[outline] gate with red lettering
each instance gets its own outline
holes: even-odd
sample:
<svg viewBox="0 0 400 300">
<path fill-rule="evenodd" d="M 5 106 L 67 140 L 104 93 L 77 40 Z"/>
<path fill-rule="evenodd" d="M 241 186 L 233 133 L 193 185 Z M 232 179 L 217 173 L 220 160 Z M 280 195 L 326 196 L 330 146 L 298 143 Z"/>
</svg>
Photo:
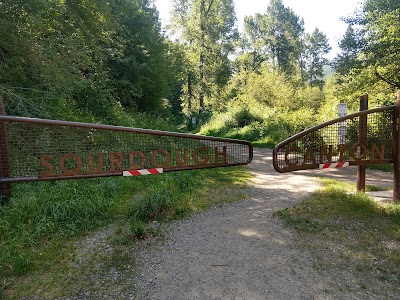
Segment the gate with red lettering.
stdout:
<svg viewBox="0 0 400 300">
<path fill-rule="evenodd" d="M 273 164 L 276 171 L 281 173 L 299 170 L 316 169 L 321 169 L 333 167 L 338 168 L 346 165 L 353 166 L 359 166 L 359 174 L 365 175 L 364 165 L 393 163 L 394 169 L 394 199 L 398 200 L 400 195 L 400 167 L 399 142 L 400 136 L 398 127 L 400 112 L 400 91 L 395 105 L 366 110 L 332 120 L 301 132 L 278 144 L 273 150 Z M 365 180 L 363 185 L 358 182 L 358 190 L 365 190 Z"/>
<path fill-rule="evenodd" d="M 20 182 L 87 178 L 111 176 L 130 176 L 152 174 L 175 171 L 243 165 L 250 163 L 253 156 L 252 144 L 246 141 L 179 133 L 104 125 L 17 117 L 1 115 L 0 110 L 0 193 L 7 198 L 10 194 L 10 184 Z"/>
<path fill-rule="evenodd" d="M 335 163 L 346 162 L 350 165 L 361 165 L 372 164 L 393 163 L 393 158 L 392 151 L 393 145 L 394 105 L 380 108 L 364 111 L 353 114 L 327 122 L 301 132 L 282 142 L 274 148 L 274 167 L 277 172 L 287 172 L 301 170 L 323 168 Z M 363 118 L 367 120 L 367 127 L 363 126 Z"/>
</svg>

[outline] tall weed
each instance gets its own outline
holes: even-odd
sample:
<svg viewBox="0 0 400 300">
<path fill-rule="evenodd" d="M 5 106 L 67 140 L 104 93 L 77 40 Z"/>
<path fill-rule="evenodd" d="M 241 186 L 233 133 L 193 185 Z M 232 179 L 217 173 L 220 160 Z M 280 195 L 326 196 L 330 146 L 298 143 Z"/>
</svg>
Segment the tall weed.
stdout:
<svg viewBox="0 0 400 300">
<path fill-rule="evenodd" d="M 132 203 L 132 207 L 130 213 L 131 216 L 140 221 L 147 221 L 156 220 L 160 219 L 165 218 L 173 214 L 174 206 L 174 201 L 176 201 L 173 196 L 170 190 L 163 187 L 153 193 L 141 195 Z"/>
</svg>

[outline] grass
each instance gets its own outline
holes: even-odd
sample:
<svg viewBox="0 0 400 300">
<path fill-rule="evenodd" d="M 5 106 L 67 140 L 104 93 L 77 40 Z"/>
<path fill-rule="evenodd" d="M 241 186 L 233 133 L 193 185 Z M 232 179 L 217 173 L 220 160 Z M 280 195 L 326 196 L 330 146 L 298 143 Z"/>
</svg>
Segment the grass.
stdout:
<svg viewBox="0 0 400 300">
<path fill-rule="evenodd" d="M 15 184 L 13 188 L 13 196 L 9 205 L 0 209 L 0 293 L 14 299 L 37 293 L 37 287 L 42 286 L 41 299 L 51 299 L 63 293 L 71 293 L 89 288 L 91 284 L 90 276 L 94 266 L 103 266 L 99 273 L 108 272 L 112 267 L 122 271 L 128 260 L 130 265 L 134 267 L 134 260 L 127 250 L 134 245 L 136 239 L 144 239 L 158 234 L 159 230 L 154 224 L 161 224 L 166 221 L 183 218 L 194 212 L 201 211 L 213 206 L 243 198 L 245 193 L 243 189 L 250 175 L 242 167 L 210 169 L 170 173 L 160 175 L 135 178 L 109 178 Z M 111 254 L 100 249 L 98 253 L 90 249 L 91 257 L 80 258 L 79 241 L 102 230 L 108 231 L 109 225 L 113 228 L 104 244 L 112 244 L 108 249 L 112 249 Z M 75 281 L 78 275 L 83 277 L 79 287 Z M 77 261 L 85 261 L 84 265 L 75 266 Z"/>
<path fill-rule="evenodd" d="M 256 148 L 266 148 L 273 149 L 276 145 L 278 143 L 274 141 L 267 137 L 268 138 L 263 138 L 263 139 L 252 142 L 253 146 Z"/>
<path fill-rule="evenodd" d="M 367 168 L 373 170 L 377 170 L 387 172 L 393 173 L 393 165 L 391 164 L 374 164 L 372 165 L 368 165 Z"/>
<path fill-rule="evenodd" d="M 295 207 L 281 210 L 274 214 L 281 219 L 289 226 L 296 229 L 299 239 L 299 244 L 314 257 L 315 267 L 325 276 L 339 276 L 347 273 L 354 283 L 343 290 L 343 293 L 364 290 L 373 295 L 383 296 L 389 299 L 400 292 L 399 288 L 400 278 L 400 204 L 379 204 L 363 193 L 347 193 L 355 189 L 352 185 L 332 180 L 324 180 L 325 188 L 313 194 Z"/>
<path fill-rule="evenodd" d="M 339 190 L 344 191 L 347 193 L 356 193 L 357 191 L 357 184 L 353 182 L 350 182 L 341 180 L 337 180 L 330 178 L 326 178 L 320 177 L 319 180 L 326 190 Z M 365 186 L 365 190 L 366 192 L 377 191 L 383 191 L 392 190 L 392 187 L 387 187 L 372 185 L 367 185 Z"/>
</svg>

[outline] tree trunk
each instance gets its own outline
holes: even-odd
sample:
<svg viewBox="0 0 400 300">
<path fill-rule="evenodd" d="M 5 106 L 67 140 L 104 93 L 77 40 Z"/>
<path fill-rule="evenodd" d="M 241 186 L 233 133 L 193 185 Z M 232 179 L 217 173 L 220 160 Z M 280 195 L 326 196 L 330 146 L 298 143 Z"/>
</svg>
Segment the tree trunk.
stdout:
<svg viewBox="0 0 400 300">
<path fill-rule="evenodd" d="M 187 76 L 188 84 L 188 108 L 189 112 L 191 112 L 192 106 L 193 91 L 192 90 L 192 73 L 190 72 L 189 71 Z"/>
<path fill-rule="evenodd" d="M 203 110 L 204 106 L 204 58 L 205 40 L 204 42 L 205 35 L 204 20 L 206 12 L 205 5 L 205 0 L 201 0 L 200 21 L 200 47 L 199 68 L 199 109 L 200 113 Z"/>
</svg>

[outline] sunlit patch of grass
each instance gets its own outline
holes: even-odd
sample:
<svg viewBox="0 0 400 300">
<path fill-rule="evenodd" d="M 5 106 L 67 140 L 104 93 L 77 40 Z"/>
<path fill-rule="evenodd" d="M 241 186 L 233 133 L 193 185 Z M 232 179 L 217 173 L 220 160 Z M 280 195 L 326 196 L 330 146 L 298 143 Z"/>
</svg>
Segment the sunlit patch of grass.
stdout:
<svg viewBox="0 0 400 300">
<path fill-rule="evenodd" d="M 270 138 L 271 137 L 268 137 L 252 142 L 253 146 L 257 148 L 267 148 L 271 149 L 275 147 L 277 143 Z"/>
<path fill-rule="evenodd" d="M 357 190 L 357 186 L 355 182 L 339 181 L 334 179 L 328 178 L 324 178 L 320 177 L 319 180 L 326 189 L 340 190 L 344 190 L 347 192 L 356 192 Z M 366 185 L 365 190 L 367 191 L 365 192 L 376 191 L 385 191 L 393 189 L 391 187 L 387 187 L 374 185 Z"/>
<path fill-rule="evenodd" d="M 387 187 L 372 185 L 366 185 L 365 190 L 366 192 L 383 191 L 388 191 L 393 189 L 391 187 Z"/>
</svg>

